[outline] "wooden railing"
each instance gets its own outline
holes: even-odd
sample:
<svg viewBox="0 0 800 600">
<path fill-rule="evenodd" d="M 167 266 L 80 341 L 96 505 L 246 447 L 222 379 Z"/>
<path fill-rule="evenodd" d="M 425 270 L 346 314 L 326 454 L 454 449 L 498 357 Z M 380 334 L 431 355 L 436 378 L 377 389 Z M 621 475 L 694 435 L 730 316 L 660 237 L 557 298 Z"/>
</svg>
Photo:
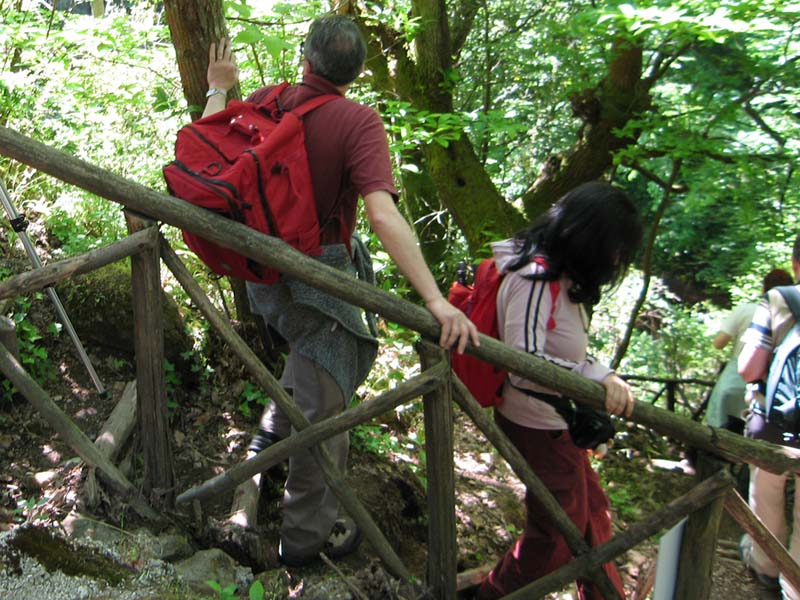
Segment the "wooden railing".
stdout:
<svg viewBox="0 0 800 600">
<path fill-rule="evenodd" d="M 663 397 L 666 410 L 675 413 L 678 406 L 683 406 L 689 413 L 693 421 L 699 421 L 707 407 L 711 389 L 716 381 L 694 378 L 656 377 L 624 374 L 620 376 L 633 385 L 642 388 L 648 383 L 656 383 L 656 390 L 647 390 L 647 401 L 654 405 Z M 696 404 L 691 403 L 685 391 L 687 386 L 695 386 L 707 389 L 702 395 L 702 399 Z"/>
<path fill-rule="evenodd" d="M 127 241 L 117 243 L 131 246 L 130 254 L 145 262 L 133 274 L 140 310 L 135 311 L 136 327 L 150 333 L 160 312 L 151 295 L 154 270 L 162 259 L 202 312 L 244 364 L 251 375 L 290 420 L 297 433 L 206 482 L 175 497 L 178 506 L 209 498 L 240 484 L 302 448 L 309 448 L 321 466 L 325 479 L 391 573 L 409 582 L 411 574 L 331 461 L 323 440 L 421 396 L 425 415 L 429 519 L 428 589 L 434 598 L 455 599 L 457 583 L 452 414 L 454 403 L 473 420 L 549 514 L 576 557 L 569 564 L 507 597 L 512 598 L 539 597 L 579 577 L 593 580 L 606 598 L 619 598 L 601 565 L 689 515 L 683 546 L 684 557 L 678 574 L 681 598 L 707 598 L 710 583 L 709 552 L 714 552 L 715 529 L 710 543 L 698 544 L 698 539 L 708 540 L 708 510 L 718 515 L 724 506 L 766 550 L 789 580 L 800 587 L 800 570 L 732 488 L 733 482 L 723 463 L 689 492 L 600 546 L 591 548 L 520 454 L 449 369 L 448 354 L 426 340 L 438 340 L 439 326 L 428 311 L 357 280 L 341 286 L 341 273 L 293 250 L 281 241 L 139 185 L 0 127 L 0 153 L 120 204 L 139 214 L 128 219 L 137 240 L 147 239 L 142 247 Z M 323 422 L 311 424 L 255 354 L 214 307 L 163 238 L 158 237 L 156 224 L 141 215 L 186 229 L 422 334 L 423 340 L 418 347 L 424 372 L 393 390 Z M 92 451 L 90 442 L 30 377 L 4 346 L 0 346 L 0 370 L 58 431 L 69 431 L 66 441 L 144 516 L 161 518 L 160 509 L 168 508 L 172 499 L 170 473 L 172 457 L 167 443 L 144 457 L 149 496 L 143 499 L 107 458 Z M 747 462 L 777 473 L 800 470 L 800 456 L 792 450 L 709 427 L 640 401 L 629 419 L 729 462 Z M 590 406 L 603 409 L 605 393 L 600 385 L 482 335 L 480 347 L 468 347 L 469 354 L 565 394 Z M 160 349 L 142 339 L 137 337 L 137 383 L 141 434 L 166 431 L 166 407 Z M 74 265 L 86 261 L 81 269 L 95 268 L 101 259 L 84 255 L 0 282 L 0 298 L 29 292 L 78 273 Z"/>
</svg>

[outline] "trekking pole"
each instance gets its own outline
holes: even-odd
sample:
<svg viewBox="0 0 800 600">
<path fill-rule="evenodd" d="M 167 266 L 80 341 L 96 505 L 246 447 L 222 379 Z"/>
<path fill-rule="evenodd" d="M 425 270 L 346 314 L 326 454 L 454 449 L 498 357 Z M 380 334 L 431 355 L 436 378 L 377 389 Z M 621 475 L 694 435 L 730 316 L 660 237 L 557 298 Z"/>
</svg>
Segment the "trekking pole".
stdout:
<svg viewBox="0 0 800 600">
<path fill-rule="evenodd" d="M 94 369 L 88 356 L 54 288 L 48 286 L 45 290 L 54 306 L 60 320 L 74 344 L 81 359 L 101 398 L 107 397 L 107 392 Z M 41 268 L 42 264 L 31 241 L 26 232 L 28 223 L 24 216 L 18 213 L 12 203 L 7 190 L 2 180 L 0 178 L 0 201 L 8 216 L 12 229 L 17 233 L 28 256 L 34 268 Z"/>
</svg>

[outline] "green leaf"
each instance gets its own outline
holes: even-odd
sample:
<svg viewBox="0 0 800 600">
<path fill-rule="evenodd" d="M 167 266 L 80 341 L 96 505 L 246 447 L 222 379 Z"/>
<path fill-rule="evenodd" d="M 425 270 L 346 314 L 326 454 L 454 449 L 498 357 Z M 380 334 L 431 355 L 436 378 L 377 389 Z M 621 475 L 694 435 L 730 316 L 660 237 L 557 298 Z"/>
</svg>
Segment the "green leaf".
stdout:
<svg viewBox="0 0 800 600">
<path fill-rule="evenodd" d="M 246 28 L 237 34 L 234 39 L 234 42 L 244 44 L 252 44 L 266 39 L 267 37 L 260 28 L 251 25 Z"/>
<path fill-rule="evenodd" d="M 225 8 L 230 12 L 234 12 L 238 14 L 241 18 L 249 18 L 252 13 L 252 9 L 244 2 L 240 2 L 229 0 L 224 3 Z"/>
<path fill-rule="evenodd" d="M 263 42 L 273 59 L 278 60 L 282 52 L 286 50 L 293 50 L 294 46 L 286 41 L 284 39 L 272 36 L 263 36 Z"/>
<path fill-rule="evenodd" d="M 249 600 L 263 600 L 265 592 L 263 585 L 260 581 L 256 580 L 250 587 L 249 592 Z"/>
</svg>

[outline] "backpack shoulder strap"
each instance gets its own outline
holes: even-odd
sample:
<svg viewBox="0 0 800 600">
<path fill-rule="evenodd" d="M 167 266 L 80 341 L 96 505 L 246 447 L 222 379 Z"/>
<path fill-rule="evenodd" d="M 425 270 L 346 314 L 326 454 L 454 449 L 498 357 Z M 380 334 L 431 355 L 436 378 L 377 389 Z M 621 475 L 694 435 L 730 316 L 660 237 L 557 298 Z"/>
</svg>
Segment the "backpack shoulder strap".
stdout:
<svg viewBox="0 0 800 600">
<path fill-rule="evenodd" d="M 317 96 L 308 100 L 299 106 L 290 111 L 298 117 L 301 117 L 311 111 L 331 101 L 343 97 L 335 94 L 322 94 L 324 95 Z"/>
<path fill-rule="evenodd" d="M 289 87 L 288 82 L 282 82 L 271 89 L 263 101 L 257 105 L 261 107 L 265 107 L 276 100 L 285 89 Z"/>
<path fill-rule="evenodd" d="M 299 118 L 311 111 L 329 102 L 338 98 L 344 97 L 336 94 L 323 94 L 314 97 L 301 104 L 290 111 Z M 283 108 L 280 101 L 280 96 L 289 86 L 288 82 L 282 82 L 271 89 L 263 101 L 257 104 L 261 107 L 267 108 L 271 104 L 275 102 L 279 112 L 283 112 Z"/>
<path fill-rule="evenodd" d="M 479 303 L 485 302 L 491 299 L 496 303 L 497 294 L 504 277 L 497 269 L 494 258 L 488 258 L 481 260 L 477 267 L 473 283 L 473 296 L 469 310 Z"/>
<path fill-rule="evenodd" d="M 780 286 L 775 288 L 781 295 L 784 299 L 792 314 L 796 322 L 800 322 L 800 292 L 796 286 L 792 285 L 793 286 Z"/>
</svg>

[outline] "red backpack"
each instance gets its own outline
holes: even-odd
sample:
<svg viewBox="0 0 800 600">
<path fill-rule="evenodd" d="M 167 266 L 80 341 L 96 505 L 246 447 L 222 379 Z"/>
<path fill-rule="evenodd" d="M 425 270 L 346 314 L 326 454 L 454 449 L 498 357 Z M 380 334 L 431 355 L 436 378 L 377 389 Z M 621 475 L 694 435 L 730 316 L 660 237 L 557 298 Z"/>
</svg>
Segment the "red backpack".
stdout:
<svg viewBox="0 0 800 600">
<path fill-rule="evenodd" d="M 499 329 L 497 315 L 497 295 L 504 276 L 497 271 L 494 258 L 482 260 L 477 269 L 472 286 L 457 281 L 453 283 L 448 294 L 448 302 L 463 311 L 476 326 L 480 333 L 499 339 Z M 508 372 L 464 353 L 451 352 L 451 368 L 482 407 L 491 407 L 502 403 L 502 389 Z M 560 286 L 559 281 L 551 281 L 549 287 L 553 303 L 547 326 L 551 331 L 555 326 L 553 313 Z M 543 258 L 536 256 L 533 260 L 541 265 L 546 266 Z"/>
<path fill-rule="evenodd" d="M 231 100 L 226 109 L 185 126 L 178 131 L 175 149 L 175 160 L 163 168 L 169 194 L 245 224 L 256 230 L 279 238 L 307 255 L 321 254 L 319 223 L 306 151 L 302 116 L 320 106 L 341 96 L 331 94 L 315 97 L 290 111 L 282 111 L 277 98 L 289 84 L 283 83 L 270 91 L 262 104 Z M 183 237 L 187 245 L 217 274 L 268 284 L 278 281 L 279 272 L 184 230 Z"/>
</svg>

